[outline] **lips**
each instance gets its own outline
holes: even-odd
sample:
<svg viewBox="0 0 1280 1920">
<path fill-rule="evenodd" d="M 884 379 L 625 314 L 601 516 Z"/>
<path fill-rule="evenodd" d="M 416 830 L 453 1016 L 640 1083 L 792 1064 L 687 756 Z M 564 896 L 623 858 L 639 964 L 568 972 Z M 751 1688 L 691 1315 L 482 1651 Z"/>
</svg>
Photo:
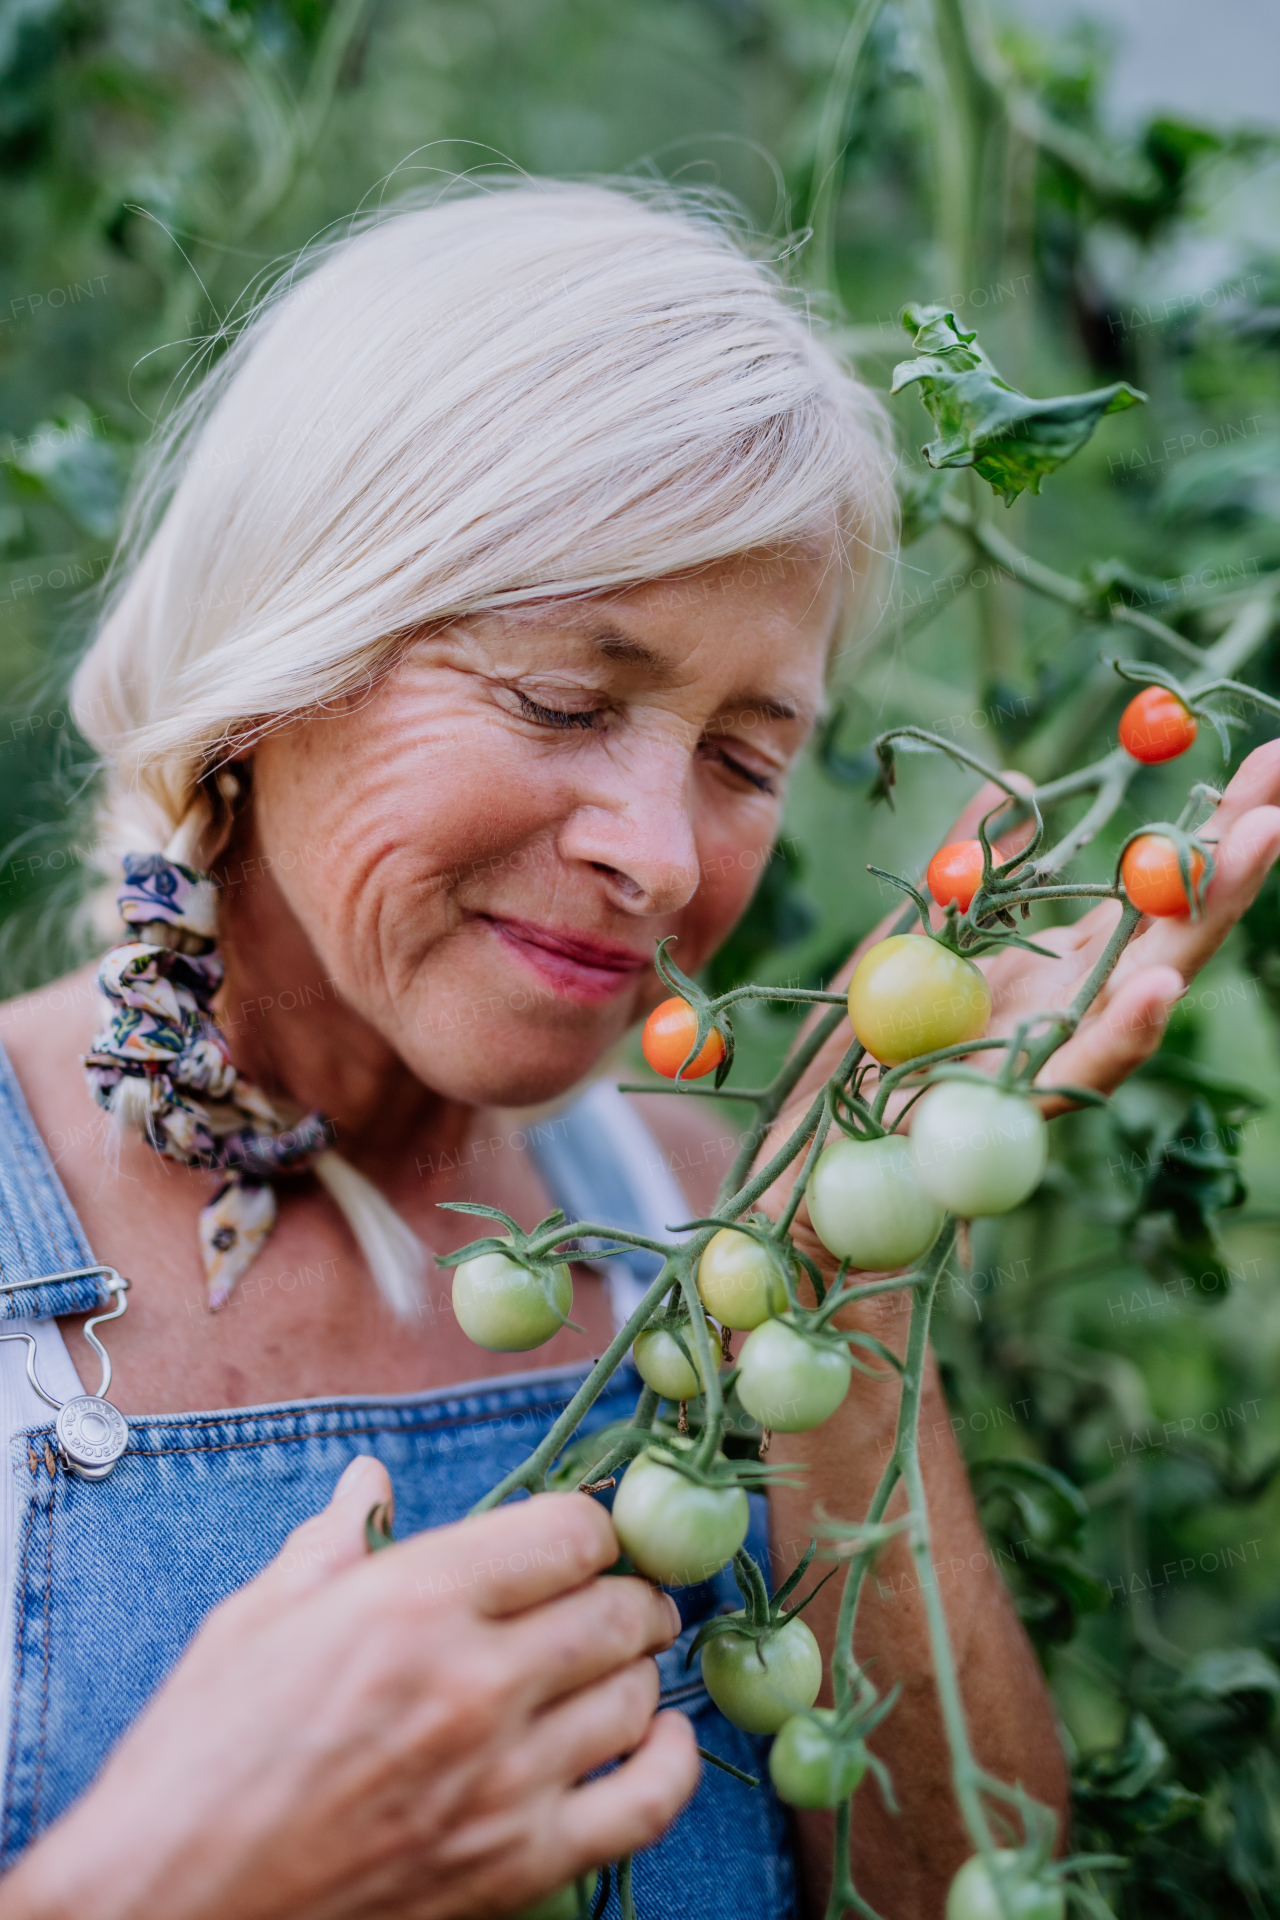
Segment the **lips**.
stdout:
<svg viewBox="0 0 1280 1920">
<path fill-rule="evenodd" d="M 509 951 L 557 993 L 582 1002 L 602 1001 L 620 992 L 651 964 L 649 956 L 622 945 L 597 941 L 565 930 L 553 929 L 523 920 L 480 916 Z"/>
</svg>

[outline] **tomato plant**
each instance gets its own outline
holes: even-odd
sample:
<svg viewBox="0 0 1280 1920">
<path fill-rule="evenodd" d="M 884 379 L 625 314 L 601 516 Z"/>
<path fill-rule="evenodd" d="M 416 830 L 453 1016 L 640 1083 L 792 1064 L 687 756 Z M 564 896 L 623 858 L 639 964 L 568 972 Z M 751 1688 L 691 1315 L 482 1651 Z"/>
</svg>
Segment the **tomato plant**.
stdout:
<svg viewBox="0 0 1280 1920">
<path fill-rule="evenodd" d="M 894 1134 L 860 1142 L 843 1136 L 825 1146 L 813 1170 L 806 1196 L 811 1223 L 826 1248 L 861 1271 L 885 1271 L 911 1264 L 930 1248 L 942 1227 L 945 1210 L 920 1186 L 906 1136 Z"/>
<path fill-rule="evenodd" d="M 745 1233 L 726 1227 L 715 1234 L 702 1254 L 697 1273 L 698 1290 L 705 1307 L 721 1324 L 737 1331 L 756 1328 L 772 1314 L 786 1310 L 787 1296 L 780 1255 Z"/>
<path fill-rule="evenodd" d="M 709 1033 L 690 1064 L 680 1071 L 696 1042 L 698 1021 L 693 1007 L 680 997 L 671 997 L 659 1004 L 647 1018 L 642 1032 L 642 1050 L 649 1065 L 666 1078 L 698 1079 L 715 1070 L 725 1056 L 725 1042 L 720 1032 L 714 1029 Z"/>
<path fill-rule="evenodd" d="M 740 1354 L 737 1390 L 742 1406 L 766 1428 L 788 1433 L 807 1431 L 827 1420 L 845 1399 L 851 1379 L 851 1363 L 846 1352 L 833 1344 L 819 1343 L 794 1330 L 781 1320 L 770 1319 L 751 1332 Z"/>
<path fill-rule="evenodd" d="M 984 977 L 973 963 L 928 936 L 905 935 L 888 937 L 869 949 L 855 969 L 848 990 L 848 1016 L 858 1040 L 880 1062 L 891 1066 L 981 1036 L 991 1013 L 991 996 Z"/>
<path fill-rule="evenodd" d="M 649 1578 L 669 1586 L 691 1585 L 710 1578 L 731 1560 L 746 1538 L 749 1514 L 746 1492 L 737 1484 L 710 1485 L 697 1483 L 647 1449 L 632 1462 L 622 1479 L 613 1503 L 613 1524 L 621 1545 L 634 1566 Z M 728 1466 L 721 1457 L 714 1464 Z"/>
<path fill-rule="evenodd" d="M 1047 1159 L 1046 1125 L 1038 1109 L 1025 1097 L 967 1079 L 948 1079 L 927 1091 L 913 1117 L 911 1140 L 913 1160 L 920 1183 L 938 1204 L 964 1218 L 1001 1214 L 1021 1205 L 1039 1185 Z"/>
<path fill-rule="evenodd" d="M 1126 895 L 1137 910 L 1154 917 L 1185 917 L 1191 913 L 1191 903 L 1179 864 L 1177 849 L 1173 841 L 1164 835 L 1147 834 L 1134 839 L 1124 852 L 1121 864 L 1121 876 Z M 1192 894 L 1198 893 L 1206 869 L 1204 855 L 1192 848 L 1189 860 Z"/>
<path fill-rule="evenodd" d="M 1188 750 L 1198 736 L 1197 720 L 1181 699 L 1163 686 L 1151 686 L 1136 695 L 1126 707 L 1119 723 L 1119 743 L 1135 759 L 1145 764 L 1157 764 L 1179 756 Z"/>
<path fill-rule="evenodd" d="M 1066 1898 L 1060 1881 L 1040 1875 L 1025 1875 L 1013 1850 L 996 1848 L 994 1856 L 1005 1904 L 1002 1908 L 985 1861 L 977 1854 L 964 1863 L 953 1878 L 947 1898 L 944 1920 L 1063 1920 Z"/>
<path fill-rule="evenodd" d="M 649 1327 L 637 1337 L 633 1349 L 633 1357 L 640 1376 L 655 1392 L 670 1400 L 687 1400 L 702 1391 L 702 1384 L 696 1368 L 696 1350 L 691 1323 L 687 1320 L 681 1325 Z M 718 1336 L 705 1320 L 715 1349 L 719 1346 Z"/>
<path fill-rule="evenodd" d="M 563 1325 L 571 1308 L 573 1291 L 569 1266 L 563 1262 L 541 1271 L 532 1271 L 500 1251 L 481 1254 L 455 1267 L 452 1290 L 453 1309 L 461 1327 L 473 1343 L 492 1351 L 523 1351 L 542 1345 Z"/>
<path fill-rule="evenodd" d="M 926 871 L 926 883 L 936 904 L 944 908 L 954 901 L 961 913 L 966 913 L 981 882 L 983 873 L 983 851 L 980 841 L 970 840 L 946 845 L 933 856 Z"/>
<path fill-rule="evenodd" d="M 769 1758 L 770 1774 L 779 1797 L 794 1807 L 812 1810 L 832 1807 L 855 1792 L 866 1769 L 866 1755 L 860 1744 L 845 1744 L 836 1733 L 836 1712 L 831 1709 L 814 1709 L 807 1713 L 798 1713 L 784 1723 L 776 1737 Z"/>
<path fill-rule="evenodd" d="M 707 1642 L 701 1650 L 701 1673 L 710 1697 L 732 1723 L 753 1734 L 774 1734 L 795 1712 L 812 1707 L 822 1681 L 822 1658 L 816 1638 L 804 1621 L 792 1618 L 777 1629 L 758 1638 L 743 1632 L 726 1632 Z M 729 1615 L 731 1621 L 745 1620 L 745 1614 Z"/>
</svg>

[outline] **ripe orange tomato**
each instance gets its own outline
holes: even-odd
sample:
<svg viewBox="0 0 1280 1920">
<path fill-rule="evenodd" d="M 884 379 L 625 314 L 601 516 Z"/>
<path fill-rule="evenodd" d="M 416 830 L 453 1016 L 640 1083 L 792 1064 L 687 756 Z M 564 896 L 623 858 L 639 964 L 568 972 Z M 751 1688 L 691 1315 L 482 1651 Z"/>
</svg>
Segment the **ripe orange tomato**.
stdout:
<svg viewBox="0 0 1280 1920">
<path fill-rule="evenodd" d="M 1119 723 L 1119 743 L 1132 757 L 1145 764 L 1157 764 L 1181 755 L 1194 743 L 1198 731 L 1197 720 L 1177 696 L 1161 686 L 1149 686 L 1129 702 Z"/>
<path fill-rule="evenodd" d="M 643 1029 L 642 1048 L 646 1062 L 663 1077 L 676 1078 L 696 1038 L 698 1017 L 690 1004 L 680 997 L 672 997 L 661 1003 L 649 1016 Z M 699 1078 L 714 1070 L 725 1056 L 725 1042 L 720 1032 L 713 1027 L 695 1058 L 680 1076 L 683 1080 Z"/>
<path fill-rule="evenodd" d="M 1130 902 L 1143 913 L 1155 917 L 1183 917 L 1189 915 L 1190 904 L 1179 869 L 1176 847 L 1166 835 L 1152 834 L 1140 837 L 1127 848 L 1121 863 L 1121 880 Z M 1191 859 L 1192 884 L 1198 888 L 1204 869 L 1204 858 L 1193 849 Z"/>
<path fill-rule="evenodd" d="M 936 853 L 927 868 L 926 881 L 935 902 L 944 908 L 954 899 L 961 913 L 966 912 L 982 878 L 983 858 L 981 843 L 977 839 L 949 844 Z"/>
</svg>

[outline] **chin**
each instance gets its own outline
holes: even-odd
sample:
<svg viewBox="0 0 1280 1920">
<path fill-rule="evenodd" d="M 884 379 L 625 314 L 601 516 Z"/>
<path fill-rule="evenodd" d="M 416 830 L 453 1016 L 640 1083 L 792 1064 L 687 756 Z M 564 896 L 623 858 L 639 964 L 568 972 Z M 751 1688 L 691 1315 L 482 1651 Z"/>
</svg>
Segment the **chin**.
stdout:
<svg viewBox="0 0 1280 1920">
<path fill-rule="evenodd" d="M 528 1108 L 560 1098 L 594 1070 L 616 1042 L 618 1033 L 596 1034 L 589 1040 L 582 1033 L 558 1036 L 503 1027 L 461 1036 L 436 1036 L 426 1041 L 416 1038 L 401 1051 L 403 1058 L 423 1084 L 442 1097 L 473 1106 Z"/>
</svg>

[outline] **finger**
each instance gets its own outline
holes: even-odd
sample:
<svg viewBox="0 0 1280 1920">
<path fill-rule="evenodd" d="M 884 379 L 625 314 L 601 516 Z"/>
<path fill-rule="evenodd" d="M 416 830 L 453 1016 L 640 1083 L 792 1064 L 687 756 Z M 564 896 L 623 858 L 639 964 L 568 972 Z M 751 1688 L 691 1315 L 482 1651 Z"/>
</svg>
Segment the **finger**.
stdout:
<svg viewBox="0 0 1280 1920">
<path fill-rule="evenodd" d="M 276 1557 L 237 1597 L 241 1612 L 251 1609 L 274 1611 L 311 1591 L 368 1555 L 364 1526 L 372 1509 L 393 1503 L 392 1487 L 386 1468 L 371 1455 L 357 1455 L 338 1479 L 328 1505 L 290 1533 Z"/>
<path fill-rule="evenodd" d="M 570 1877 L 602 1862 L 635 1852 L 657 1840 L 694 1792 L 701 1772 L 692 1725 L 680 1712 L 668 1711 L 653 1719 L 640 1746 L 625 1762 L 603 1777 L 587 1782 L 563 1797 L 556 1827 L 559 1853 L 573 1862 Z"/>
<path fill-rule="evenodd" d="M 1215 818 L 1229 820 L 1256 807 L 1280 804 L 1280 740 L 1273 740 L 1257 748 L 1246 757 L 1228 785 Z"/>
<path fill-rule="evenodd" d="M 1280 853 L 1280 808 L 1264 805 L 1241 814 L 1221 832 L 1215 854 L 1215 874 L 1206 891 L 1203 913 L 1195 921 L 1187 917 L 1163 918 L 1149 925 L 1130 951 L 1124 971 L 1134 966 L 1158 963 L 1176 966 L 1188 983 L 1222 943 L 1232 926 L 1252 903 Z"/>
<path fill-rule="evenodd" d="M 506 1634 L 506 1655 L 530 1676 L 530 1700 L 539 1706 L 584 1687 L 642 1655 L 650 1655 L 671 1646 L 682 1627 L 675 1601 L 647 1582 L 630 1576 L 594 1580 L 574 1593 L 522 1615 Z"/>
<path fill-rule="evenodd" d="M 518 1613 L 580 1586 L 618 1559 L 619 1549 L 607 1511 L 589 1496 L 575 1492 L 542 1494 L 416 1536 L 379 1558 L 413 1581 L 422 1599 L 457 1597 L 492 1619 Z"/>
<path fill-rule="evenodd" d="M 659 1671 L 651 1658 L 634 1661 L 601 1681 L 549 1707 L 535 1720 L 527 1746 L 529 1765 L 535 1779 L 574 1783 L 593 1770 L 639 1747 L 657 1708 L 660 1689 Z"/>
<path fill-rule="evenodd" d="M 1172 1010 L 1186 989 L 1181 972 L 1170 966 L 1149 966 L 1134 972 L 1114 991 L 1101 1011 L 1086 1021 L 1049 1061 L 1042 1077 L 1051 1084 L 1072 1084 L 1108 1093 L 1158 1048 Z M 1047 1117 L 1070 1108 L 1070 1100 L 1052 1096 L 1041 1104 Z"/>
</svg>

